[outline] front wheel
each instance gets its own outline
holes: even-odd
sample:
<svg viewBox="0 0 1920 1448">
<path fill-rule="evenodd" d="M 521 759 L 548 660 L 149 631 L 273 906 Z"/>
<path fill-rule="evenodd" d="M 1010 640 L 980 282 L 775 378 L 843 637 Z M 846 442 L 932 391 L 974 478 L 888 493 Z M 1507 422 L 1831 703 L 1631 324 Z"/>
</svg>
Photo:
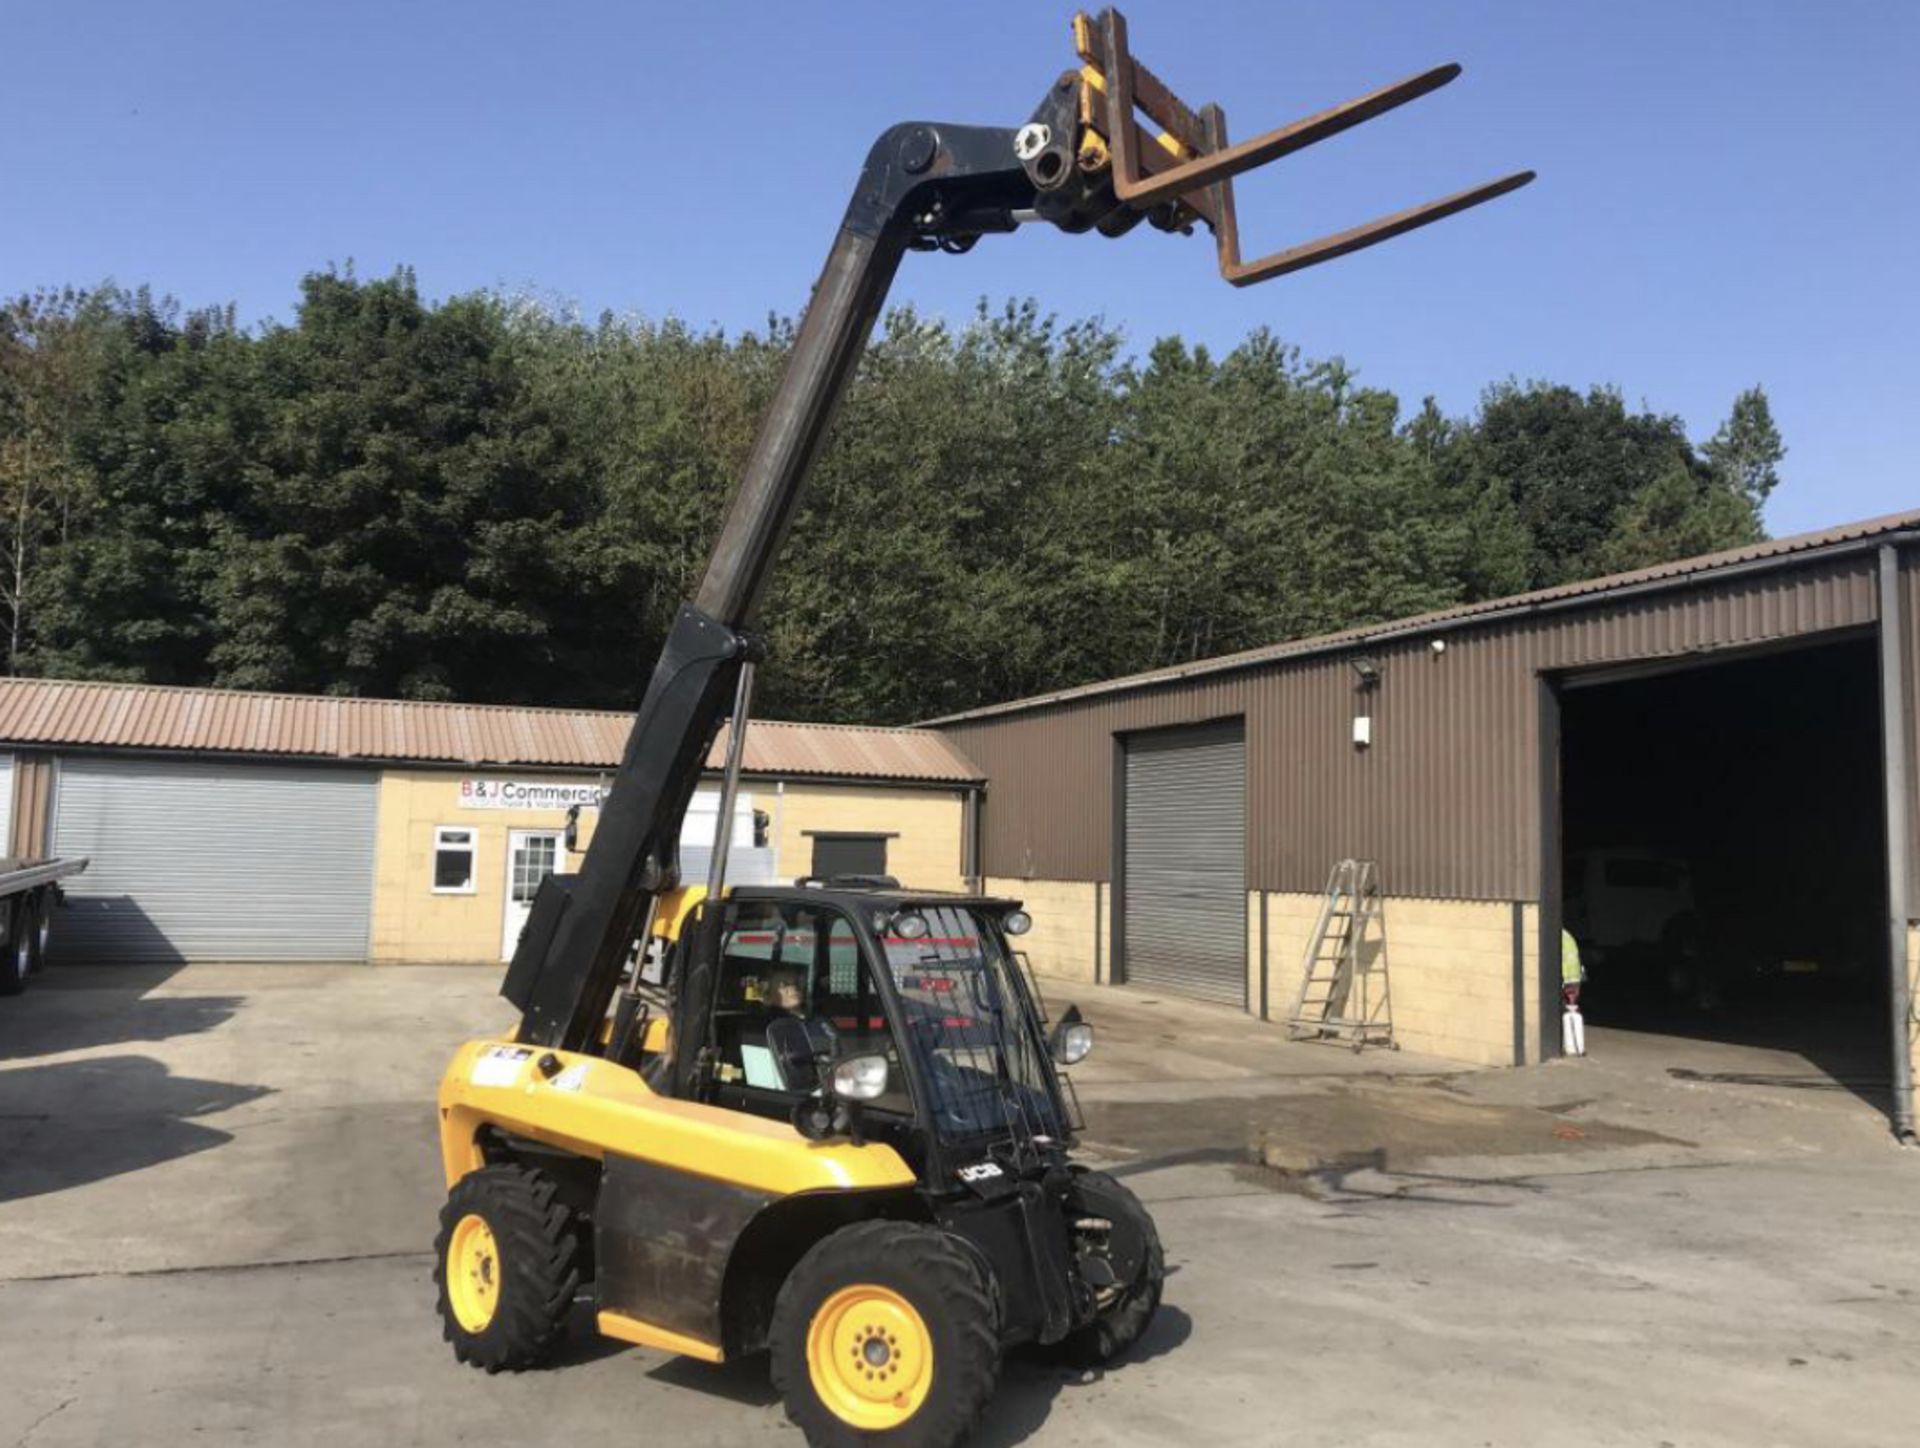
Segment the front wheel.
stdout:
<svg viewBox="0 0 1920 1448">
<path fill-rule="evenodd" d="M 471 1173 L 455 1184 L 441 1213 L 434 1274 L 445 1335 L 459 1360 L 492 1372 L 524 1369 L 545 1362 L 559 1338 L 581 1277 L 576 1264 L 578 1243 L 570 1211 L 556 1199 L 555 1182 L 536 1171 L 498 1164 Z"/>
<path fill-rule="evenodd" d="M 770 1333 L 771 1373 L 789 1416 L 815 1448 L 881 1444 L 910 1448 L 949 1448 L 972 1432 L 994 1390 L 999 1368 L 997 1325 L 990 1285 L 971 1252 L 946 1233 L 923 1225 L 870 1221 L 841 1229 L 818 1242 L 795 1267 L 777 1297 Z"/>
<path fill-rule="evenodd" d="M 1165 1274 L 1163 1250 L 1151 1215 L 1127 1187 L 1105 1173 L 1077 1170 L 1074 1183 L 1075 1204 L 1080 1215 L 1073 1226 L 1084 1273 L 1089 1270 L 1088 1258 L 1099 1259 L 1113 1283 L 1099 1290 L 1103 1301 L 1099 1315 L 1047 1350 L 1054 1359 L 1079 1367 L 1101 1367 L 1133 1346 L 1144 1333 L 1160 1303 Z"/>
</svg>

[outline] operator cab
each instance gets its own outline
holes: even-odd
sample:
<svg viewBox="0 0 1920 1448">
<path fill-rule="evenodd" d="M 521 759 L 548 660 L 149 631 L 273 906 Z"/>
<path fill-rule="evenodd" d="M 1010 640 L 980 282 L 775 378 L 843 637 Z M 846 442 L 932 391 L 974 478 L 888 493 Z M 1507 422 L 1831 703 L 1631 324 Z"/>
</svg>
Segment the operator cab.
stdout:
<svg viewBox="0 0 1920 1448">
<path fill-rule="evenodd" d="M 1070 1142 L 1071 1118 L 1035 983 L 1010 942 L 1029 922 L 1016 900 L 905 890 L 894 883 L 834 879 L 785 887 L 738 887 L 727 893 L 716 935 L 704 920 L 684 930 L 669 969 L 675 983 L 675 1020 L 699 1021 L 682 1048 L 705 1054 L 688 1094 L 716 1105 L 802 1125 L 808 1112 L 830 1102 L 835 1066 L 864 1061 L 869 1093 L 858 1098 L 853 1131 L 893 1144 L 914 1161 L 925 1161 L 930 1145 L 976 1158 L 996 1147 L 1062 1149 Z M 699 970 L 699 955 L 712 952 L 712 970 Z"/>
</svg>

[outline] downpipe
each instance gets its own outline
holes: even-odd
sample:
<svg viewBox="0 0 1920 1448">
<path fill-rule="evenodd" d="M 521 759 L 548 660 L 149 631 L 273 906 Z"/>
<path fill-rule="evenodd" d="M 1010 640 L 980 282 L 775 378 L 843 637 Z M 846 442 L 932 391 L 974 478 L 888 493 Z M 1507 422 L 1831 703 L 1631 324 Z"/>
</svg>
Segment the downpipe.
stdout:
<svg viewBox="0 0 1920 1448">
<path fill-rule="evenodd" d="M 1911 996 L 1908 951 L 1910 857 L 1908 805 L 1909 797 L 1906 654 L 1904 649 L 1899 547 L 1890 540 L 1879 548 L 1878 600 L 1887 869 L 1887 912 L 1892 1060 L 1892 1123 L 1895 1136 L 1904 1145 L 1915 1145 Z"/>
</svg>

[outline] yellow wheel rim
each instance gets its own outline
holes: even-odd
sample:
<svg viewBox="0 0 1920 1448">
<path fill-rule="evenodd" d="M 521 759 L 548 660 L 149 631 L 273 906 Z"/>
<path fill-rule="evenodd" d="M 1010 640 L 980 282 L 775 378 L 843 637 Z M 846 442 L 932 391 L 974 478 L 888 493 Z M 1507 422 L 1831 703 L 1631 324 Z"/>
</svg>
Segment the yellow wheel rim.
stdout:
<svg viewBox="0 0 1920 1448">
<path fill-rule="evenodd" d="M 933 1381 L 933 1346 L 922 1317 L 907 1299 L 887 1287 L 863 1284 L 847 1287 L 833 1294 L 815 1313 L 808 1330 L 808 1359 L 812 1385 L 823 1403 L 846 1424 L 869 1432 L 895 1428 L 911 1419 L 925 1401 Z"/>
<path fill-rule="evenodd" d="M 467 1214 L 456 1226 L 450 1239 L 445 1267 L 449 1301 L 454 1315 L 461 1328 L 470 1333 L 482 1333 L 493 1319 L 498 1305 L 500 1289 L 500 1263 L 494 1235 L 484 1218 L 476 1214 Z"/>
</svg>

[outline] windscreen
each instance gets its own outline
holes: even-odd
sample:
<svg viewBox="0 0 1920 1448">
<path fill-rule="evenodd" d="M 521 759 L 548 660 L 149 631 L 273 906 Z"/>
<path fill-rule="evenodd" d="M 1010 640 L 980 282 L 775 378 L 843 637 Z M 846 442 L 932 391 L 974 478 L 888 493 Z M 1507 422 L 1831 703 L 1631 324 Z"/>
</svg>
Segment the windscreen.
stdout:
<svg viewBox="0 0 1920 1448">
<path fill-rule="evenodd" d="M 943 1136 L 958 1138 L 987 1134 L 1063 1136 L 1053 1086 L 1053 1069 L 1015 977 L 1015 966 L 995 929 L 968 908 L 930 905 L 910 909 L 927 922 L 927 934 L 911 940 L 890 929 L 883 942 L 901 1012 L 901 1023 L 926 1085 L 931 1118 Z"/>
</svg>

